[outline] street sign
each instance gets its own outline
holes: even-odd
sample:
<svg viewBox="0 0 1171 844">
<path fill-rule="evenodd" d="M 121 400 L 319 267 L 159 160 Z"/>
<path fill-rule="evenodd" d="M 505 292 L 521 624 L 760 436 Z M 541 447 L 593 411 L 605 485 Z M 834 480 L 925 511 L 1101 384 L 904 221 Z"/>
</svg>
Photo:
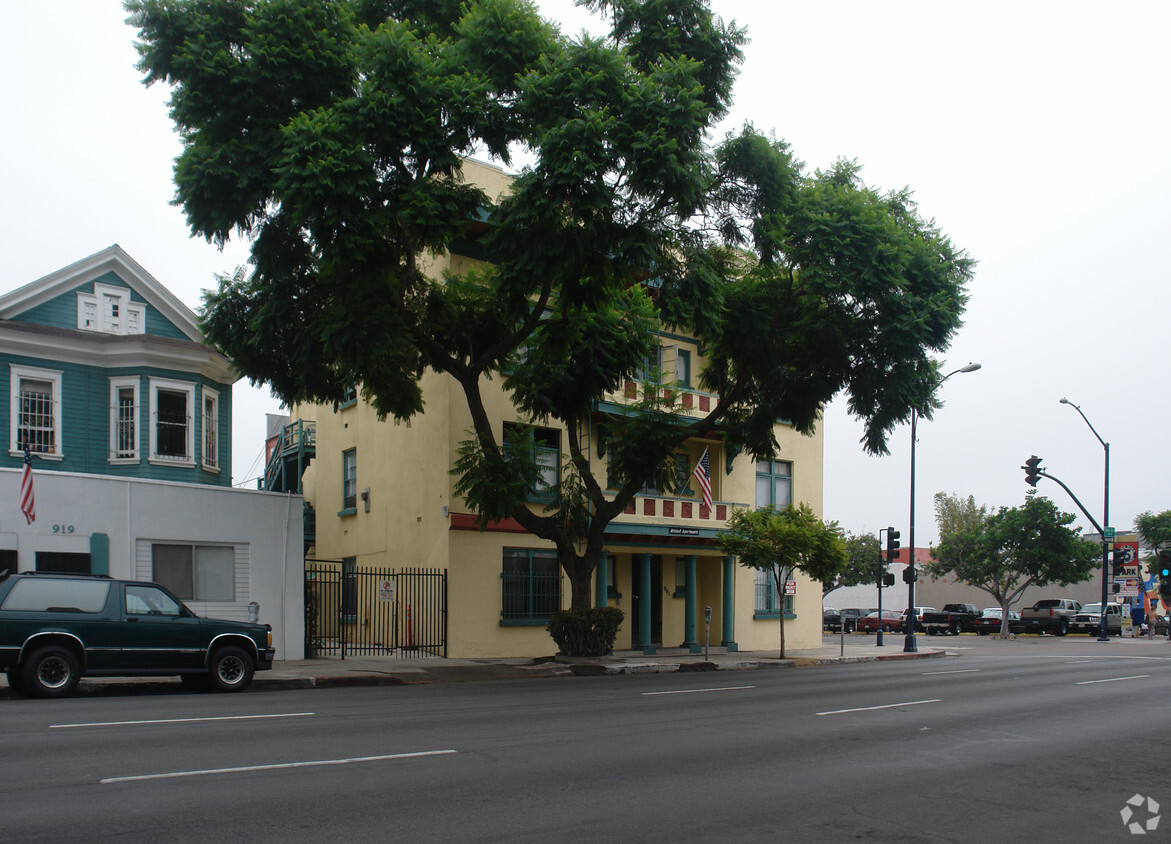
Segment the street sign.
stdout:
<svg viewBox="0 0 1171 844">
<path fill-rule="evenodd" d="M 385 602 L 393 602 L 395 599 L 395 579 L 383 579 L 379 581 L 379 600 Z"/>
<path fill-rule="evenodd" d="M 1107 542 L 1114 542 L 1116 535 L 1116 529 L 1113 527 L 1106 527 L 1104 530 L 1104 540 Z"/>
</svg>

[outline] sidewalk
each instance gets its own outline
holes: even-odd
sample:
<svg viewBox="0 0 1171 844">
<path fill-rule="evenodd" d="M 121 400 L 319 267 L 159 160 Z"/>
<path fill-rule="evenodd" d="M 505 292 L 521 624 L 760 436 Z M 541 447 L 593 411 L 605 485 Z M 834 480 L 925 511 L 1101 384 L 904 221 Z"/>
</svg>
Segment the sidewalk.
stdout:
<svg viewBox="0 0 1171 844">
<path fill-rule="evenodd" d="M 565 676 L 594 676 L 623 674 L 777 669 L 829 664 L 945 657 L 946 648 L 921 646 L 917 653 L 904 653 L 902 637 L 892 637 L 880 648 L 871 636 L 868 640 L 846 641 L 844 649 L 838 644 L 817 649 L 789 649 L 783 661 L 776 652 L 719 652 L 692 654 L 681 649 L 661 649 L 657 655 L 648 656 L 636 651 L 619 651 L 608 657 L 575 659 L 487 658 L 480 659 L 408 658 L 356 655 L 276 662 L 272 670 L 256 673 L 252 688 L 302 688 L 365 685 L 398 685 Z"/>
<path fill-rule="evenodd" d="M 883 648 L 876 646 L 874 637 L 847 639 L 843 648 L 839 642 L 816 649 L 790 649 L 783 661 L 776 652 L 725 652 L 721 647 L 706 657 L 676 648 L 663 649 L 651 657 L 636 651 L 619 651 L 608 657 L 572 659 L 548 657 L 542 659 L 520 658 L 450 659 L 439 657 L 406 658 L 395 656 L 348 655 L 345 659 L 333 656 L 304 660 L 277 660 L 271 670 L 256 672 L 250 688 L 258 690 L 273 689 L 329 688 L 347 686 L 404 685 L 491 680 L 679 672 L 760 670 L 886 660 L 936 658 L 949 655 L 944 647 L 920 647 L 917 653 L 904 653 L 902 637 L 888 636 Z M 177 677 L 82 677 L 78 693 L 117 694 L 120 687 L 156 686 L 166 691 L 183 689 Z M 0 672 L 0 699 L 14 696 Z"/>
</svg>

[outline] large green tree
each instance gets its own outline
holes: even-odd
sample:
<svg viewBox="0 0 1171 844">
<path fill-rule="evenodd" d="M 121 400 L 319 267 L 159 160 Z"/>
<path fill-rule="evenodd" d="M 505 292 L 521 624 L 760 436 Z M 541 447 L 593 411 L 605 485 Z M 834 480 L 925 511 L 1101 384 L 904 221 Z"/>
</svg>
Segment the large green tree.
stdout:
<svg viewBox="0 0 1171 844">
<path fill-rule="evenodd" d="M 735 555 L 742 566 L 769 573 L 778 595 L 784 595 L 784 586 L 794 571 L 799 571 L 822 583 L 832 581 L 848 566 L 849 558 L 846 543 L 836 522 L 824 523 L 806 503 L 779 510 L 771 507 L 754 510 L 739 510 L 733 514 L 720 541 L 720 547 L 728 554 Z M 779 611 L 780 637 L 779 657 L 785 659 L 784 611 Z"/>
<path fill-rule="evenodd" d="M 992 514 L 970 496 L 965 499 L 940 492 L 934 496 L 940 543 L 931 549 L 934 561 L 922 565 L 928 575 L 940 577 L 952 572 L 958 580 L 986 592 L 999 603 L 1002 613 L 1001 636 L 1008 636 L 1010 608 L 1029 586 L 1066 585 L 1085 580 L 1095 568 L 1100 555 L 1100 545 L 1082 538 L 1077 530 L 1070 527 L 1077 517 L 1060 511 L 1052 501 L 1031 491 L 1021 507 L 1001 507 Z"/>
<path fill-rule="evenodd" d="M 846 531 L 843 535 L 847 556 L 846 565 L 832 578 L 822 582 L 823 598 L 837 589 L 865 584 L 876 585 L 887 571 L 888 565 L 884 558 L 878 537 L 872 533 L 854 534 Z"/>
<path fill-rule="evenodd" d="M 747 127 L 713 146 L 712 131 L 730 104 L 744 32 L 715 18 L 702 0 L 580 0 L 612 24 L 608 38 L 568 38 L 538 16 L 529 0 L 128 0 L 146 82 L 171 85 L 171 112 L 184 144 L 175 166 L 176 196 L 194 232 L 218 243 L 238 234 L 251 238 L 250 269 L 222 279 L 201 310 L 205 332 L 253 382 L 266 383 L 284 402 L 338 402 L 355 383 L 378 413 L 406 420 L 424 409 L 419 377 L 428 369 L 450 375 L 465 394 L 473 426 L 456 464 L 457 490 L 484 520 L 515 519 L 528 531 L 555 544 L 577 608 L 586 607 L 606 528 L 647 481 L 670 482 L 677 447 L 692 437 L 723 438 L 730 452 L 774 456 L 776 419 L 811 433 L 826 402 L 842 390 L 865 427 L 864 448 L 884 453 L 887 433 L 915 407 L 930 407 L 940 353 L 961 323 L 972 262 L 932 223 L 921 218 L 907 192 L 884 193 L 864 185 L 853 163 L 808 175 L 785 144 Z M 609 481 L 594 477 L 580 434 L 603 395 L 638 370 L 659 327 L 696 336 L 704 349 L 700 386 L 720 397 L 703 417 L 678 417 L 652 401 L 609 420 Z M 532 450 L 519 441 L 506 449 L 485 408 L 485 391 L 504 387 L 522 419 L 563 423 L 570 457 L 551 505 L 538 512 L 526 500 L 539 468 Z M 460 178 L 464 155 L 490 155 L 507 164 L 519 150 L 529 163 L 499 200 Z M 423 271 L 430 255 L 471 238 L 491 261 L 462 279 L 433 279 Z"/>
</svg>

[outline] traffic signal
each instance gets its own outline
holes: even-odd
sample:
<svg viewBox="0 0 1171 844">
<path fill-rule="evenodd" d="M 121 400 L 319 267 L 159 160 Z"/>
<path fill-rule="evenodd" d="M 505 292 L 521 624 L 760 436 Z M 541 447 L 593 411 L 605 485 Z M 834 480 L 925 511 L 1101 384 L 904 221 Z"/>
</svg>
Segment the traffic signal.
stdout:
<svg viewBox="0 0 1171 844">
<path fill-rule="evenodd" d="M 917 569 L 912 568 L 911 566 L 907 566 L 902 573 L 902 578 L 904 582 L 910 584 L 916 582 L 918 578 L 917 573 Z"/>
<path fill-rule="evenodd" d="M 900 544 L 899 540 L 900 532 L 892 527 L 887 527 L 887 562 L 891 562 L 895 560 Z"/>
<path fill-rule="evenodd" d="M 882 581 L 882 585 L 886 587 L 894 586 L 895 582 L 895 578 L 894 574 L 888 572 L 883 575 Z"/>
<path fill-rule="evenodd" d="M 1159 577 L 1165 581 L 1171 579 L 1171 550 L 1162 550 L 1159 556 Z"/>
<path fill-rule="evenodd" d="M 1027 483 L 1032 487 L 1036 487 L 1038 481 L 1041 476 L 1040 464 L 1042 459 L 1033 454 L 1025 463 L 1021 468 L 1025 470 L 1026 474 L 1025 478 Z"/>
</svg>

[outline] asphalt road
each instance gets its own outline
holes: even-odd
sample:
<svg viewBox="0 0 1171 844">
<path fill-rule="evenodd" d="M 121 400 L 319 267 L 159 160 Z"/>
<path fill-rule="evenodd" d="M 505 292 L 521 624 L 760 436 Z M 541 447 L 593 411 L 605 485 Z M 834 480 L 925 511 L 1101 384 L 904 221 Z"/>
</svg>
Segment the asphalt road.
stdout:
<svg viewBox="0 0 1171 844">
<path fill-rule="evenodd" d="M 959 658 L 827 666 L 787 670 L 570 678 L 211 695 L 146 694 L 47 701 L 0 700 L 4 765 L 0 766 L 4 841 L 212 840 L 267 841 L 776 841 L 799 835 L 806 841 L 1011 841 L 1134 840 L 1119 815 L 1136 793 L 1144 798 L 1131 820 L 1144 823 L 1151 817 L 1146 796 L 1171 810 L 1166 721 L 1171 717 L 1171 643 L 1121 648 L 1084 639 L 995 641 L 965 635 L 951 640 Z M 1168 836 L 1170 819 L 1152 834 Z"/>
</svg>

